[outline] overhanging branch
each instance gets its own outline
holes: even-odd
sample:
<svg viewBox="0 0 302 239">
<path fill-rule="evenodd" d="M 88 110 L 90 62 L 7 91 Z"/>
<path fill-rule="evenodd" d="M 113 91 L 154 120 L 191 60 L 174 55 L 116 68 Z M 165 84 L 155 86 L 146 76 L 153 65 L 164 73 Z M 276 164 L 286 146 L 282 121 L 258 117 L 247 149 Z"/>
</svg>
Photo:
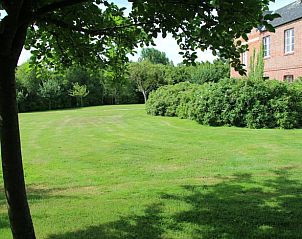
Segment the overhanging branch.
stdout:
<svg viewBox="0 0 302 239">
<path fill-rule="evenodd" d="M 44 15 L 51 12 L 67 7 L 82 3 L 87 2 L 89 1 L 87 0 L 63 0 L 61 1 L 55 2 L 42 7 L 35 11 L 32 15 L 32 19 L 36 19 L 36 18 Z"/>
<path fill-rule="evenodd" d="M 90 34 L 88 35 L 95 36 L 103 35 L 106 33 L 110 31 L 114 31 L 126 29 L 128 28 L 141 26 L 159 23 L 156 21 L 151 21 L 138 23 L 134 23 L 116 26 L 102 28 L 96 29 L 83 28 L 83 27 L 73 25 L 57 19 L 51 18 L 45 18 L 43 20 L 50 24 L 52 24 L 62 28 L 67 29 L 81 33 Z"/>
</svg>

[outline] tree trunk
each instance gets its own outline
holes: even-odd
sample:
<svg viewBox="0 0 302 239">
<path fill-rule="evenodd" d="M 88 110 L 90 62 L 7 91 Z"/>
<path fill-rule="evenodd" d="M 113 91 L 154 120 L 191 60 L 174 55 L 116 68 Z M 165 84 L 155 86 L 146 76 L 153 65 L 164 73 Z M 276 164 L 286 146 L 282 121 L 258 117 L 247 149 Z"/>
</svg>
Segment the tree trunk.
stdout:
<svg viewBox="0 0 302 239">
<path fill-rule="evenodd" d="M 11 0 L 6 2 L 6 10 L 8 14 L 1 22 L 0 41 L 0 114 L 2 119 L 1 136 L 1 152 L 4 186 L 7 202 L 9 219 L 12 232 L 14 239 L 35 239 L 35 235 L 32 222 L 26 194 L 22 161 L 20 137 L 16 97 L 15 69 L 24 44 L 29 23 L 26 19 L 32 13 L 32 0 Z"/>
<path fill-rule="evenodd" d="M 16 96 L 15 69 L 16 63 L 17 62 L 10 57 L 0 56 L 0 114 L 2 118 L 1 143 L 1 151 L 4 186 L 8 207 L 8 213 L 12 232 L 14 239 L 35 239 L 35 235 L 33 225 L 27 200 L 22 162 L 20 136 L 19 129 Z"/>
<path fill-rule="evenodd" d="M 144 97 L 144 101 L 146 104 L 147 100 L 147 95 L 145 91 L 142 91 Z"/>
</svg>

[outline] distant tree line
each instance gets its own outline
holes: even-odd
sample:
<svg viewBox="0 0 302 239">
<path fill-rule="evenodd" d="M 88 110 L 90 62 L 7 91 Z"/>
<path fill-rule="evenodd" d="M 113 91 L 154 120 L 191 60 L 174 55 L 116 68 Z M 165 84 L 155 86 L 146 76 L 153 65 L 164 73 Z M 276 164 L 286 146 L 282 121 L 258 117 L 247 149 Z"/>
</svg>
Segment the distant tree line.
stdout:
<svg viewBox="0 0 302 239">
<path fill-rule="evenodd" d="M 180 65 L 174 66 L 172 61 L 169 60 L 164 53 L 152 48 L 145 48 L 142 52 L 138 62 L 133 62 L 109 69 L 89 69 L 78 66 L 74 66 L 64 70 L 58 71 L 50 69 L 35 69 L 27 62 L 19 66 L 16 73 L 17 89 L 17 99 L 19 112 L 46 110 L 68 108 L 84 106 L 90 106 L 112 104 L 122 104 L 145 103 L 150 92 L 164 85 L 173 85 L 182 82 L 190 82 L 198 84 L 202 84 L 206 82 L 218 82 L 219 80 L 229 76 L 229 63 L 220 60 L 216 60 L 212 63 L 207 62 L 203 63 L 199 63 L 195 66 L 190 66 Z"/>
<path fill-rule="evenodd" d="M 143 102 L 143 98 L 136 90 L 135 84 L 126 77 L 119 79 L 119 81 L 113 81 L 111 75 L 105 70 L 94 71 L 77 66 L 78 67 L 73 67 L 61 72 L 43 69 L 31 69 L 28 62 L 18 67 L 16 75 L 17 85 L 17 99 L 19 112 L 46 110 L 68 108 L 83 106 L 91 106 L 109 104 L 122 104 L 139 103 Z"/>
</svg>

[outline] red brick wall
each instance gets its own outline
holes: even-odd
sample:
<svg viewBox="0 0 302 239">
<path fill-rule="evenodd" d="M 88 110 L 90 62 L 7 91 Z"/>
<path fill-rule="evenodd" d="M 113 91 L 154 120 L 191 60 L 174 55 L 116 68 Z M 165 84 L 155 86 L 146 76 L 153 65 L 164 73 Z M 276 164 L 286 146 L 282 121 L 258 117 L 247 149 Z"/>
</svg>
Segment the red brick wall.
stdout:
<svg viewBox="0 0 302 239">
<path fill-rule="evenodd" d="M 266 36 L 271 35 L 271 56 L 265 59 L 265 70 L 264 75 L 270 77 L 270 79 L 274 79 L 283 80 L 284 75 L 292 75 L 296 78 L 302 75 L 302 20 L 296 21 L 276 28 L 276 33 L 264 32 L 261 36 Z M 292 28 L 294 29 L 295 44 L 294 45 L 294 52 L 291 54 L 285 54 L 284 49 L 284 31 Z"/>
<path fill-rule="evenodd" d="M 283 80 L 285 75 L 292 75 L 296 78 L 302 75 L 302 19 L 282 26 L 277 27 L 275 33 L 267 32 L 259 33 L 259 41 L 250 43 L 249 44 L 248 62 L 253 51 L 251 49 L 255 47 L 259 49 L 263 37 L 270 35 L 271 39 L 270 52 L 270 56 L 265 59 L 264 75 L 269 77 L 270 79 L 274 79 Z M 294 53 L 290 54 L 284 54 L 284 30 L 294 28 L 295 42 L 294 49 Z M 255 29 L 249 36 L 249 42 L 255 37 Z M 237 77 L 240 75 L 232 69 L 231 74 L 232 77 Z"/>
<path fill-rule="evenodd" d="M 256 52 L 259 49 L 260 45 L 260 33 L 255 27 L 250 34 L 248 34 L 249 40 L 248 42 L 244 42 L 243 44 L 248 44 L 249 48 L 248 46 L 249 51 L 247 51 L 247 65 L 245 69 L 247 70 L 247 74 L 248 72 L 250 63 L 250 59 L 253 53 L 253 49 L 256 48 Z M 239 73 L 232 68 L 231 69 L 231 77 L 241 77 Z"/>
</svg>

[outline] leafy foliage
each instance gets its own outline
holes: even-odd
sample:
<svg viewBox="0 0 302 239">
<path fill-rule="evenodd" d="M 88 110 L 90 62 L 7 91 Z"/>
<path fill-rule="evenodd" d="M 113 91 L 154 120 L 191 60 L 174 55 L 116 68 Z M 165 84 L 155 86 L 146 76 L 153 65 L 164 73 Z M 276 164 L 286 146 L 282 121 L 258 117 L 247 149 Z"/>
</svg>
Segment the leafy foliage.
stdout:
<svg viewBox="0 0 302 239">
<path fill-rule="evenodd" d="M 129 64 L 129 69 L 128 67 L 129 75 L 129 79 L 135 83 L 137 87 L 137 90 L 143 94 L 145 101 L 145 103 L 150 92 L 165 84 L 165 69 L 164 65 L 158 64 L 152 64 L 151 62 L 147 61 L 142 61 L 144 62 L 133 63 Z"/>
<path fill-rule="evenodd" d="M 263 11 L 268 10 L 269 0 L 239 1 L 215 1 L 209 0 L 200 2 L 199 0 L 165 1 L 160 0 L 154 1 L 148 0 L 146 1 L 133 1 L 133 10 L 130 16 L 134 18 L 136 21 L 141 22 L 145 20 L 156 22 L 156 25 L 146 25 L 143 29 L 147 32 L 152 32 L 150 38 L 155 37 L 161 32 L 164 38 L 169 33 L 171 33 L 181 48 L 186 63 L 193 62 L 197 57 L 197 53 L 190 50 L 198 48 L 205 51 L 209 46 L 215 56 L 219 50 L 220 56 L 226 59 L 231 59 L 231 64 L 242 73 L 244 72 L 240 63 L 240 53 L 246 48 L 242 46 L 233 44 L 234 39 L 241 37 L 247 40 L 247 35 L 253 28 L 259 25 L 269 26 L 268 22 L 262 17 Z M 233 13 L 236 8 L 236 14 Z"/>
<path fill-rule="evenodd" d="M 254 47 L 253 52 L 253 53 L 250 58 L 249 75 L 249 79 L 258 81 L 259 80 L 263 80 L 264 72 L 264 57 L 263 46 L 261 45 L 259 50 L 256 54 L 256 50 Z"/>
<path fill-rule="evenodd" d="M 52 109 L 52 101 L 60 96 L 62 92 L 61 89 L 61 85 L 58 79 L 52 79 L 48 78 L 44 81 L 43 81 L 38 90 L 38 95 L 48 100 L 49 108 L 49 110 Z"/>
<path fill-rule="evenodd" d="M 167 86 L 160 88 L 155 92 L 151 94 L 147 104 L 147 113 L 154 115 L 160 115 L 177 116 L 192 119 L 202 124 L 214 126 L 233 126 L 255 128 L 284 128 L 289 129 L 294 128 L 298 128 L 302 126 L 302 86 L 301 82 L 296 82 L 292 84 L 276 81 L 257 81 L 237 79 L 226 79 L 216 83 L 209 83 L 198 86 L 194 85 L 186 85 L 180 84 L 172 86 Z"/>
<path fill-rule="evenodd" d="M 30 69 L 28 62 L 19 66 L 16 72 L 17 76 L 17 99 L 19 112 L 35 111 L 39 110 L 58 109 L 75 107 L 77 106 L 77 102 L 76 98 L 71 98 L 69 95 L 70 90 L 72 89 L 74 84 L 86 85 L 89 92 L 82 103 L 86 106 L 90 106 L 106 104 L 140 103 L 144 101 L 136 90 L 136 86 L 126 75 L 119 78 L 113 78 L 109 70 L 91 70 L 81 67 L 71 67 L 63 71 L 59 71 L 35 69 Z"/>
<path fill-rule="evenodd" d="M 145 34 L 140 27 L 135 27 L 130 19 L 123 14 L 125 9 L 117 7 L 114 3 L 110 3 L 101 0 L 99 1 L 83 1 L 79 4 L 73 4 L 55 11 L 40 15 L 37 9 L 35 24 L 28 29 L 28 34 L 25 45 L 26 49 L 30 49 L 33 55 L 32 60 L 37 64 L 56 68 L 70 66 L 76 64 L 84 65 L 93 68 L 102 65 L 112 65 L 112 61 L 118 54 L 120 61 L 127 61 L 127 54 L 132 52 L 133 48 L 140 42 L 145 40 L 148 45 L 149 40 L 145 38 Z M 54 3 L 51 1 L 47 4 L 38 1 L 38 4 L 42 10 Z M 98 6 L 104 3 L 105 9 L 103 10 Z"/>
<path fill-rule="evenodd" d="M 228 62 L 224 62 L 220 60 L 216 60 L 212 63 L 208 62 L 200 63 L 195 67 L 191 67 L 191 72 L 190 70 L 191 75 L 190 80 L 192 83 L 201 84 L 208 82 L 217 82 L 222 79 L 227 78 L 230 76 L 230 67 Z"/>
<path fill-rule="evenodd" d="M 83 106 L 83 98 L 87 96 L 89 93 L 88 89 L 87 91 L 87 86 L 85 85 L 79 85 L 79 83 L 75 83 L 73 86 L 73 87 L 69 93 L 69 95 L 76 98 L 78 102 L 78 105 Z"/>
<path fill-rule="evenodd" d="M 171 85 L 187 81 L 191 81 L 192 77 L 191 75 L 192 71 L 194 71 L 193 69 L 197 70 L 197 68 L 193 66 L 193 67 L 182 65 L 184 64 L 181 64 L 177 66 L 169 65 L 165 66 L 165 79 L 167 83 Z"/>
<path fill-rule="evenodd" d="M 31 50 L 33 54 L 32 60 L 36 63 L 56 67 L 70 65 L 76 63 L 93 67 L 97 64 L 111 64 L 112 54 L 118 54 L 121 61 L 127 61 L 127 53 L 132 53 L 134 48 L 140 45 L 152 43 L 152 39 L 161 33 L 164 38 L 169 32 L 181 47 L 181 53 L 184 57 L 185 63 L 193 62 L 197 57 L 195 49 L 206 50 L 209 46 L 214 55 L 218 54 L 225 59 L 231 59 L 232 66 L 243 72 L 240 63 L 240 54 L 245 48 L 239 44 L 233 45 L 233 39 L 241 37 L 247 40 L 247 34 L 255 27 L 262 25 L 266 26 L 268 30 L 273 30 L 268 21 L 279 16 L 275 14 L 263 16 L 263 12 L 268 10 L 269 0 L 221 1 L 208 0 L 204 1 L 194 0 L 169 1 L 161 0 L 132 1 L 132 10 L 127 17 L 124 8 L 120 8 L 113 3 L 105 0 L 83 1 L 62 1 L 40 0 L 30 4 L 26 2 L 27 6 L 22 14 L 27 17 L 26 21 L 31 26 L 27 29 L 26 48 Z M 11 6 L 4 0 L 0 2 L 9 15 L 17 9 Z M 233 9 L 237 9 L 234 15 Z"/>
<path fill-rule="evenodd" d="M 153 64 L 162 64 L 164 65 L 173 64 L 166 55 L 165 52 L 162 52 L 154 48 L 143 48 L 140 56 L 139 61 L 148 61 L 152 63 Z"/>
<path fill-rule="evenodd" d="M 179 105 L 184 93 L 190 89 L 194 87 L 194 85 L 187 82 L 183 82 L 172 86 L 165 86 L 161 87 L 157 90 L 151 93 L 149 98 L 146 104 L 147 113 L 152 115 L 171 116 L 177 116 L 177 109 Z"/>
<path fill-rule="evenodd" d="M 76 98 L 69 97 L 69 93 L 75 83 L 82 85 L 86 85 L 89 93 L 85 98 L 84 105 L 88 106 L 93 105 L 114 104 L 137 103 L 142 103 L 145 95 L 147 100 L 149 93 L 164 85 L 171 85 L 186 81 L 201 84 L 205 82 L 217 82 L 219 77 L 229 76 L 229 68 L 228 64 L 218 60 L 211 63 L 200 63 L 195 66 L 153 64 L 148 61 L 138 62 L 132 62 L 126 65 L 121 63 L 118 67 L 107 67 L 103 69 L 88 69 L 84 67 L 74 66 L 62 71 L 39 69 L 31 69 L 28 62 L 18 67 L 17 72 L 17 99 L 20 112 L 74 107 L 78 105 Z"/>
</svg>

